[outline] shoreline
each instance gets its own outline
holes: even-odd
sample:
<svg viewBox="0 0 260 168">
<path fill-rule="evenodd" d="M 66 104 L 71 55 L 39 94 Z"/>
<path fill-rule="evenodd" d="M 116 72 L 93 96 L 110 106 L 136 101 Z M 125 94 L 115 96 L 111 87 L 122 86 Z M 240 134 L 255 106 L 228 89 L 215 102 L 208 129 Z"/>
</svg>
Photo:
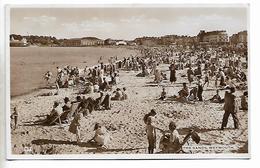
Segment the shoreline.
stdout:
<svg viewBox="0 0 260 168">
<path fill-rule="evenodd" d="M 103 61 L 105 62 L 112 56 L 116 56 L 118 54 L 119 58 L 117 59 L 122 60 L 124 56 L 128 56 L 132 54 L 139 55 L 140 57 L 140 52 L 138 48 L 134 48 L 116 47 L 117 48 L 109 47 L 102 47 L 103 50 L 97 54 L 96 59 L 95 57 L 91 55 L 92 53 L 88 54 L 91 56 L 90 60 L 93 57 L 94 61 L 88 62 L 88 56 L 86 59 L 85 57 L 85 53 L 83 51 L 88 51 L 96 50 L 101 47 L 75 47 L 72 53 L 68 53 L 67 55 L 79 54 L 78 55 L 78 57 L 82 57 L 78 61 L 73 63 L 73 65 L 77 65 L 80 69 L 84 69 L 87 64 L 88 67 L 92 67 L 98 65 L 98 60 L 100 55 L 104 55 Z M 24 75 L 28 75 L 23 78 L 21 78 L 21 74 L 16 74 L 16 76 L 11 78 L 10 85 L 10 97 L 13 98 L 29 94 L 33 92 L 38 91 L 45 87 L 44 81 L 42 77 L 47 71 L 42 72 L 36 76 L 34 74 L 34 80 L 36 77 L 37 85 L 34 84 L 32 89 L 28 88 L 28 82 L 27 81 L 27 85 L 20 85 L 19 82 L 23 82 L 24 78 L 32 80 L 30 75 L 27 74 L 32 72 L 30 70 L 26 70 L 26 73 L 25 71 L 21 72 L 23 76 Z M 61 67 L 65 64 L 70 64 L 69 60 L 68 63 L 60 62 L 59 64 L 58 60 L 54 65 L 50 62 L 47 68 L 46 66 L 44 69 L 52 71 L 53 75 L 53 79 L 54 78 L 56 74 L 55 69 L 56 66 L 61 66 Z M 23 64 L 24 60 L 20 60 L 16 62 L 16 64 L 12 64 L 12 58 L 11 61 L 11 71 L 18 72 L 16 71 L 22 70 L 21 68 L 24 68 L 25 65 L 20 65 Z M 19 81 L 15 84 L 16 89 L 13 90 L 16 90 L 14 94 L 12 94 L 12 90 L 11 83 L 13 82 L 15 83 L 16 77 L 19 77 Z M 27 91 L 20 91 L 19 88 L 21 88 L 25 86 Z M 36 70 L 39 71 L 38 69 L 39 69 L 38 65 L 33 65 Z M 62 47 L 58 47 L 58 49 L 64 48 L 66 50 L 70 48 Z M 39 47 L 40 48 L 44 49 L 48 49 L 48 47 Z M 18 47 L 20 49 L 17 50 L 25 49 L 24 47 Z M 19 69 L 16 70 L 14 66 L 19 67 Z M 114 49 L 116 49 L 115 54 L 113 55 Z M 106 53 L 107 49 L 110 53 Z M 28 64 L 25 66 L 29 66 L 32 64 Z M 49 47 L 50 48 L 54 49 L 54 47 Z M 77 51 L 80 51 L 80 53 L 77 53 Z M 51 82 L 54 82 L 52 78 Z M 14 49 L 17 48 L 17 47 L 13 47 Z M 12 53 L 9 55 L 12 56 Z M 123 53 L 122 57 L 120 54 L 122 54 Z M 33 49 L 36 47 L 32 47 Z M 82 49 L 84 50 L 82 51 L 80 50 Z M 16 57 L 20 59 L 22 58 Z M 39 60 L 35 60 L 33 61 L 37 61 Z M 52 55 L 56 56 L 55 54 Z M 48 59 L 48 57 L 45 58 Z M 29 54 L 31 53 L 30 51 Z M 31 81 L 34 82 L 36 81 Z"/>
</svg>

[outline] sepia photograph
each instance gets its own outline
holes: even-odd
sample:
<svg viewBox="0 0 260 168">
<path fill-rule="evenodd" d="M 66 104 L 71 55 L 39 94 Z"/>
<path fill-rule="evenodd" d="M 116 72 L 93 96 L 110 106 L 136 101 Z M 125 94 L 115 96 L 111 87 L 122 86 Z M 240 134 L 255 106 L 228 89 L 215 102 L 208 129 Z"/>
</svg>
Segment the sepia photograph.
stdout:
<svg viewBox="0 0 260 168">
<path fill-rule="evenodd" d="M 17 6 L 8 6 L 7 14 L 9 27 L 7 48 L 10 61 L 9 78 L 10 100 L 7 112 L 7 150 L 8 158 L 28 158 L 110 159 L 138 159 L 217 158 L 250 158 L 250 147 L 248 97 L 249 77 L 248 73 L 249 47 L 248 5 L 154 5 L 52 6 Z"/>
</svg>

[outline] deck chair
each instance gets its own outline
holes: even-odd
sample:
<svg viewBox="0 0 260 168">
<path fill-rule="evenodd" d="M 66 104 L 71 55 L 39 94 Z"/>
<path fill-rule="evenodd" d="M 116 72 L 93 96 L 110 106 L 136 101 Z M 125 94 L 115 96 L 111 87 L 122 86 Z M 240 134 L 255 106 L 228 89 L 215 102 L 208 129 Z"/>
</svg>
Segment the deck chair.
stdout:
<svg viewBox="0 0 260 168">
<path fill-rule="evenodd" d="M 182 148 L 185 143 L 187 143 L 187 141 L 191 138 L 197 145 L 200 141 L 200 137 L 196 132 L 195 130 L 190 130 L 189 132 L 184 138 L 181 144 L 179 141 L 178 144 L 172 148 L 172 146 L 173 145 L 169 144 L 169 140 L 170 136 L 164 135 L 160 140 L 160 148 L 162 149 L 162 153 L 185 153 Z M 166 149 L 169 148 L 171 149 Z"/>
<path fill-rule="evenodd" d="M 63 114 L 61 114 L 59 115 L 55 118 L 55 119 L 50 122 L 50 126 L 51 125 L 57 121 L 58 119 L 60 127 L 62 125 L 61 120 L 61 116 Z"/>
</svg>

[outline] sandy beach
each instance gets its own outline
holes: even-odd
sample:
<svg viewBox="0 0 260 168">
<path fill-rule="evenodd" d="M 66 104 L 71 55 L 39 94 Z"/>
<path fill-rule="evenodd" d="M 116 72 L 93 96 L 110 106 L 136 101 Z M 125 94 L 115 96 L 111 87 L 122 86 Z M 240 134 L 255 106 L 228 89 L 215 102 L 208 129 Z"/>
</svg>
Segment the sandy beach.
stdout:
<svg viewBox="0 0 260 168">
<path fill-rule="evenodd" d="M 200 144 L 190 141 L 183 147 L 185 152 L 197 154 L 210 153 L 247 153 L 248 133 L 248 112 L 240 110 L 238 114 L 240 125 L 240 129 L 233 129 L 233 122 L 231 116 L 226 130 L 220 130 L 222 119 L 224 113 L 223 104 L 211 103 L 209 101 L 199 102 L 195 102 L 195 104 L 185 104 L 168 99 L 164 101 L 158 99 L 163 86 L 166 88 L 167 96 L 170 97 L 177 94 L 182 86 L 182 82 L 187 82 L 187 77 L 180 77 L 186 73 L 186 69 L 177 71 L 177 82 L 174 84 L 170 84 L 169 80 L 162 81 L 159 85 L 153 83 L 155 76 L 141 77 L 135 77 L 140 72 L 130 71 L 120 71 L 120 83 L 112 89 L 127 87 L 128 100 L 120 101 L 112 101 L 112 110 L 94 111 L 82 120 L 82 127 L 81 127 L 83 143 L 78 146 L 75 136 L 68 131 L 68 125 L 62 125 L 64 127 L 35 125 L 35 121 L 45 118 L 45 115 L 49 114 L 54 101 L 62 101 L 65 96 L 69 97 L 71 100 L 75 100 L 77 90 L 69 88 L 61 89 L 59 95 L 53 96 L 35 97 L 39 94 L 49 92 L 47 89 L 42 89 L 29 94 L 13 98 L 11 101 L 11 109 L 16 106 L 19 112 L 19 127 L 15 130 L 11 130 L 11 145 L 13 154 L 20 154 L 24 151 L 23 144 L 30 144 L 32 149 L 38 152 L 44 149 L 52 148 L 55 154 L 89 154 L 102 153 L 106 154 L 113 153 L 119 154 L 124 153 L 129 153 L 133 154 L 142 153 L 147 153 L 147 139 L 145 133 L 145 125 L 143 121 L 144 115 L 154 108 L 157 113 L 155 120 L 157 126 L 162 129 L 167 130 L 170 121 L 176 121 L 181 141 L 191 128 L 195 129 L 201 138 Z M 100 150 L 95 147 L 88 144 L 87 141 L 93 137 L 94 133 L 93 128 L 96 122 L 98 122 L 105 126 L 111 137 L 107 150 Z M 203 96 L 205 100 L 209 99 L 215 94 L 214 81 L 210 81 L 210 86 L 204 89 Z M 159 68 L 169 77 L 169 64 L 161 64 Z M 204 146 L 193 151 L 188 148 L 194 146 Z M 243 91 L 236 91 L 236 96 L 241 96 Z M 86 96 L 98 97 L 98 93 L 94 93 Z M 158 130 L 157 139 L 158 143 L 159 141 L 161 134 Z M 220 96 L 224 97 L 224 91 L 220 91 Z M 157 143 L 157 152 L 159 152 L 159 144 Z M 209 150 L 209 146 L 217 146 Z M 195 83 L 187 86 L 190 87 L 196 84 Z"/>
</svg>

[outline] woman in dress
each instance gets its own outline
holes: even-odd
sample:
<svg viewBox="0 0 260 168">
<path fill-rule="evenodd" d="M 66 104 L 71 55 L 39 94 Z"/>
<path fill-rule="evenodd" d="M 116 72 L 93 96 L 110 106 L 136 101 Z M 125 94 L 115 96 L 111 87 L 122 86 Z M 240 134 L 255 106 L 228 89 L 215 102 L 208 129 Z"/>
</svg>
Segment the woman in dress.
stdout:
<svg viewBox="0 0 260 168">
<path fill-rule="evenodd" d="M 172 85 L 173 81 L 175 83 L 177 79 L 176 77 L 176 73 L 175 66 L 176 65 L 172 64 L 170 66 L 170 81 Z"/>
</svg>

